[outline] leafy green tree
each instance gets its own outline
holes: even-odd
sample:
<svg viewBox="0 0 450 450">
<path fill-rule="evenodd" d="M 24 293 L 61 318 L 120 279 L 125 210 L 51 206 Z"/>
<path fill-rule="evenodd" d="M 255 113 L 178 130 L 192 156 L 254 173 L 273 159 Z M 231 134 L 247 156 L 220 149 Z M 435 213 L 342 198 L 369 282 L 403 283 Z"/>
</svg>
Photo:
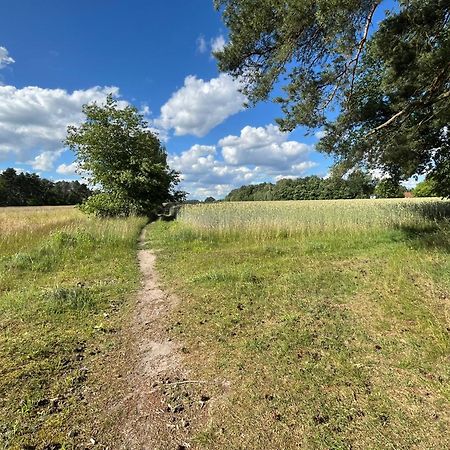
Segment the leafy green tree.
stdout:
<svg viewBox="0 0 450 450">
<path fill-rule="evenodd" d="M 83 105 L 83 112 L 86 116 L 86 121 L 78 127 L 70 125 L 65 143 L 76 153 L 80 169 L 87 173 L 90 183 L 101 187 L 102 193 L 91 197 L 82 208 L 87 212 L 105 216 L 137 214 L 152 215 L 154 209 L 164 202 L 179 200 L 183 198 L 183 193 L 173 190 L 179 181 L 179 174 L 169 168 L 165 149 L 156 135 L 148 128 L 148 124 L 133 106 L 120 108 L 113 96 L 109 95 L 105 105 L 91 104 Z"/>
<path fill-rule="evenodd" d="M 393 198 L 404 197 L 404 193 L 406 192 L 406 188 L 400 185 L 398 181 L 393 178 L 389 178 L 382 180 L 376 185 L 375 190 L 375 195 L 380 198 Z"/>
<path fill-rule="evenodd" d="M 216 7 L 222 11 L 224 21 L 229 31 L 229 42 L 222 51 L 216 53 L 220 69 L 239 78 L 251 104 L 267 99 L 277 83 L 281 82 L 284 94 L 274 99 L 281 104 L 283 115 L 278 121 L 283 130 L 293 130 L 298 124 L 311 128 L 324 127 L 326 134 L 319 144 L 319 150 L 337 155 L 340 163 L 348 169 L 362 163 L 370 168 L 378 167 L 391 174 L 394 178 L 405 179 L 416 173 L 425 173 L 431 169 L 441 195 L 450 195 L 450 135 L 446 127 L 450 121 L 450 3 L 446 0 L 396 0 L 393 11 L 386 13 L 374 31 L 374 16 L 382 12 L 381 0 L 261 0 L 257 2 L 248 0 L 215 0 Z M 329 120 L 330 112 L 334 109 L 338 111 L 337 119 Z"/>
<path fill-rule="evenodd" d="M 7 200 L 8 190 L 6 182 L 3 180 L 1 176 L 0 177 L 0 206 L 7 206 Z"/>
<path fill-rule="evenodd" d="M 435 180 L 428 178 L 423 181 L 417 184 L 415 188 L 413 190 L 413 195 L 416 197 L 434 197 L 438 195 L 437 192 L 437 184 Z"/>
<path fill-rule="evenodd" d="M 361 170 L 355 170 L 348 175 L 347 180 L 348 194 L 348 198 L 368 198 L 374 191 L 376 184 L 372 178 L 369 174 Z"/>
</svg>

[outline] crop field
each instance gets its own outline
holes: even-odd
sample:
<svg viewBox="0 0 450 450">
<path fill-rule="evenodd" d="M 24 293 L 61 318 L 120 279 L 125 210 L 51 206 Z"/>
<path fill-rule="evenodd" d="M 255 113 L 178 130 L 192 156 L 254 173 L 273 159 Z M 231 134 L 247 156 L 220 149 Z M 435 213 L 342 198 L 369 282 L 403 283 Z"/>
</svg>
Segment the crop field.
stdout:
<svg viewBox="0 0 450 450">
<path fill-rule="evenodd" d="M 207 421 L 195 431 L 194 448 L 223 449 L 450 449 L 450 201 L 403 199 L 388 200 L 224 203 L 184 207 L 178 221 L 149 225 L 150 247 L 158 250 L 158 267 L 165 287 L 179 295 L 181 302 L 167 326 L 173 339 L 182 344 L 186 364 L 191 368 L 191 378 L 206 384 L 210 398 Z"/>
<path fill-rule="evenodd" d="M 130 294 L 137 285 L 139 274 L 135 254 L 137 236 L 146 220 L 141 218 L 102 220 L 88 218 L 72 207 L 50 207 L 46 208 L 0 208 L 0 449 L 41 449 L 74 448 L 73 442 L 95 423 L 93 412 L 84 397 L 87 387 L 96 390 L 104 377 L 100 366 L 102 358 L 117 344 L 115 337 Z"/>
</svg>

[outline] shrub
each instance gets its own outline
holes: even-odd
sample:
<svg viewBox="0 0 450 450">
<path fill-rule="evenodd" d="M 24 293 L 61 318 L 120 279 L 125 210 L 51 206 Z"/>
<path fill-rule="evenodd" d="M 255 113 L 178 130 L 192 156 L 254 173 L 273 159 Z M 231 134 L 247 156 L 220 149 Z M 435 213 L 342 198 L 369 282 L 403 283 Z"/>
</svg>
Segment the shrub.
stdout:
<svg viewBox="0 0 450 450">
<path fill-rule="evenodd" d="M 126 217 L 132 215 L 137 215 L 145 213 L 137 205 L 127 200 L 125 200 L 118 195 L 105 193 L 100 193 L 92 196 L 81 205 L 78 208 L 85 213 L 94 215 L 98 217 Z"/>
</svg>

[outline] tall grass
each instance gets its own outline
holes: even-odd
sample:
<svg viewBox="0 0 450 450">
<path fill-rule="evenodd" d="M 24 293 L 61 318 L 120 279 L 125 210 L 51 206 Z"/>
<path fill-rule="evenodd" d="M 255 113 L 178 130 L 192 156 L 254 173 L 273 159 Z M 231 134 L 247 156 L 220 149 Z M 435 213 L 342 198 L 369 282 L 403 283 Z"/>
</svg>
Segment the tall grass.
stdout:
<svg viewBox="0 0 450 450">
<path fill-rule="evenodd" d="M 200 235 L 216 234 L 240 237 L 242 233 L 261 238 L 281 235 L 290 236 L 298 233 L 337 232 L 345 231 L 352 232 L 407 227 L 428 227 L 450 218 L 450 201 L 434 199 L 396 199 L 350 200 L 300 201 L 255 202 L 242 202 L 190 205 L 183 207 L 179 219 L 180 224 L 188 226 L 190 230 Z"/>
<path fill-rule="evenodd" d="M 0 255 L 9 253 L 9 251 L 27 248 L 41 238 L 53 230 L 59 229 L 65 226 L 74 225 L 82 220 L 82 215 L 78 210 L 70 206 L 68 207 L 22 207 L 0 208 Z"/>
<path fill-rule="evenodd" d="M 0 208 L 0 256 L 16 251 L 27 249 L 35 245 L 42 239 L 57 232 L 76 233 L 82 229 L 84 233 L 88 233 L 106 242 L 117 240 L 121 241 L 133 235 L 137 223 L 142 223 L 142 218 L 132 218 L 124 220 L 110 219 L 99 220 L 93 217 L 88 217 L 72 206 L 64 207 L 42 207 Z"/>
</svg>

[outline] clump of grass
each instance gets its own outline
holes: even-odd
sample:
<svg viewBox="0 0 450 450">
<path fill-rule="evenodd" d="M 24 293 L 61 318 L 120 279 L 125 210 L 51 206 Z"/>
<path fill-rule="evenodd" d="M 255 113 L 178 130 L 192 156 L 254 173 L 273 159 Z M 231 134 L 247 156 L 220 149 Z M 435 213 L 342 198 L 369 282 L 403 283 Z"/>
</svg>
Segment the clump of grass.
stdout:
<svg viewBox="0 0 450 450">
<path fill-rule="evenodd" d="M 60 314 L 70 310 L 77 311 L 81 311 L 94 308 L 95 304 L 94 294 L 88 289 L 82 285 L 71 287 L 61 287 L 61 286 L 45 291 L 41 294 L 44 302 L 47 306 L 47 310 L 52 313 L 56 313 Z"/>
</svg>

